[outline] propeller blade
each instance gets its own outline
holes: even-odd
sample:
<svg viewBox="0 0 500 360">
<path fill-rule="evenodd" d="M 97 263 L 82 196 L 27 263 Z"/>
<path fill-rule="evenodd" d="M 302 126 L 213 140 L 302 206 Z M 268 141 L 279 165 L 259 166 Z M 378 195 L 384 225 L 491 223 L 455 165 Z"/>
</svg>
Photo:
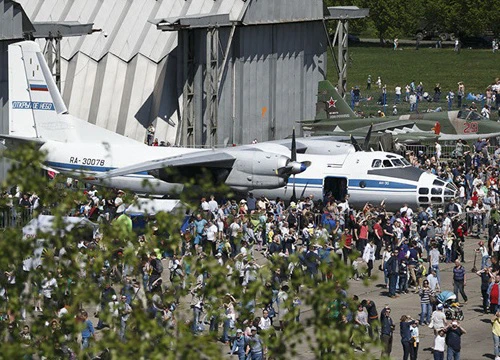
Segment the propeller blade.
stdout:
<svg viewBox="0 0 500 360">
<path fill-rule="evenodd" d="M 292 193 L 291 201 L 295 202 L 297 201 L 295 185 L 295 175 L 293 175 Z"/>
<path fill-rule="evenodd" d="M 354 147 L 356 152 L 358 151 L 362 151 L 362 149 L 356 139 L 351 135 L 350 134 L 350 139 L 352 144 Z"/>
<path fill-rule="evenodd" d="M 371 136 L 373 125 L 374 124 L 371 124 L 368 132 L 366 136 L 364 141 L 363 148 L 364 151 L 368 151 L 369 149 L 369 144 Z"/>
<path fill-rule="evenodd" d="M 294 126 L 292 133 L 291 153 L 291 161 L 296 163 L 297 157 L 296 141 L 295 128 Z"/>
</svg>

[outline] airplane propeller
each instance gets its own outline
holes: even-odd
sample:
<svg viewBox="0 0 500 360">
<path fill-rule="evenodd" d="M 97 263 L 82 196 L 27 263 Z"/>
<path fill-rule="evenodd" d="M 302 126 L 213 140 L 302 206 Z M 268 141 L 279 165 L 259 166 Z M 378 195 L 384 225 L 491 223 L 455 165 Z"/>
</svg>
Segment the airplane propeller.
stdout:
<svg viewBox="0 0 500 360">
<path fill-rule="evenodd" d="M 307 169 L 311 165 L 310 161 L 297 162 L 297 152 L 296 141 L 295 128 L 293 128 L 292 137 L 291 149 L 291 153 L 290 160 L 285 167 L 277 169 L 277 175 L 282 176 L 293 176 L 292 199 L 292 201 L 296 201 L 295 180 L 295 175 L 301 173 Z"/>
<path fill-rule="evenodd" d="M 364 141 L 363 146 L 364 147 L 361 147 L 355 138 L 351 135 L 350 134 L 350 139 L 352 144 L 354 147 L 356 152 L 361 151 L 368 151 L 369 149 L 369 144 L 371 136 L 373 125 L 374 124 L 371 124 L 367 134 Z"/>
<path fill-rule="evenodd" d="M 373 125 L 374 124 L 371 124 L 368 132 L 365 138 L 364 144 L 363 145 L 363 149 L 366 151 L 370 150 L 369 149 L 369 144 L 371 136 Z"/>
<path fill-rule="evenodd" d="M 355 138 L 351 135 L 350 134 L 350 139 L 352 144 L 354 147 L 356 152 L 361 151 L 363 150 Z"/>
</svg>

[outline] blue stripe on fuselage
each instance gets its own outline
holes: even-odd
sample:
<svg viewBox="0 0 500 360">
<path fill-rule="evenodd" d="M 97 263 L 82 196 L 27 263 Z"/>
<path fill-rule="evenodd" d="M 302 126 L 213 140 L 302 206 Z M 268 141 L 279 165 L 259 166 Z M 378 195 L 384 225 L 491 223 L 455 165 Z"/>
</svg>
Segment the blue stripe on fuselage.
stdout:
<svg viewBox="0 0 500 360">
<path fill-rule="evenodd" d="M 349 179 L 349 187 L 371 188 L 380 189 L 416 189 L 416 185 L 397 182 L 391 181 L 375 180 L 353 179 Z M 364 187 L 361 186 L 362 182 L 364 182 Z"/>
<path fill-rule="evenodd" d="M 50 167 L 61 169 L 68 171 L 89 171 L 101 173 L 116 169 L 116 168 L 112 167 L 88 166 L 83 166 L 79 164 L 73 164 L 57 162 L 47 161 L 46 164 Z M 129 175 L 149 175 L 146 171 L 135 173 Z"/>
<path fill-rule="evenodd" d="M 362 189 L 368 188 L 371 189 L 409 189 L 414 190 L 417 186 L 413 184 L 409 184 L 391 181 L 376 180 L 356 179 L 349 179 L 348 187 L 358 187 Z M 323 185 L 323 179 L 311 178 L 295 178 L 295 180 L 291 176 L 288 180 L 288 185 L 291 185 L 295 182 L 296 185 Z M 360 186 L 361 182 L 364 182 L 364 187 Z"/>
</svg>

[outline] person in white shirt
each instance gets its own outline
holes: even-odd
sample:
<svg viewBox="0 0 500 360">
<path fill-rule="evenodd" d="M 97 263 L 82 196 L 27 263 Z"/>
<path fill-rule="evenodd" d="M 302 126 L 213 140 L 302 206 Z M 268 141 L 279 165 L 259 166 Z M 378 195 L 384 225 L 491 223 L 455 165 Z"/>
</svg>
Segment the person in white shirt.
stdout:
<svg viewBox="0 0 500 360">
<path fill-rule="evenodd" d="M 206 200 L 206 198 L 202 198 L 201 201 L 201 207 L 203 211 L 209 211 L 210 209 L 209 203 Z"/>
<path fill-rule="evenodd" d="M 500 235 L 497 233 L 493 239 L 492 238 L 491 245 L 490 245 L 493 252 L 495 256 L 498 256 L 498 254 L 500 251 Z"/>
<path fill-rule="evenodd" d="M 444 330 L 439 330 L 439 331 L 435 339 L 434 344 L 433 351 L 434 349 L 434 359 L 444 359 L 445 345 L 445 341 L 446 339 Z"/>
<path fill-rule="evenodd" d="M 436 159 L 439 161 L 441 157 L 442 150 L 442 146 L 436 141 L 435 143 L 435 147 Z"/>
<path fill-rule="evenodd" d="M 448 234 L 449 233 L 451 233 L 453 229 L 452 228 L 452 221 L 450 216 L 448 215 L 443 221 L 442 227 L 443 229 L 443 233 L 446 237 Z"/>
<path fill-rule="evenodd" d="M 460 199 L 459 201 L 462 205 L 465 201 L 465 187 L 464 185 L 460 185 L 459 190 L 459 199 Z"/>
<path fill-rule="evenodd" d="M 217 252 L 216 246 L 216 242 L 218 231 L 218 227 L 211 221 L 210 220 L 207 224 L 206 229 L 206 234 L 207 244 L 211 247 L 212 255 L 216 256 L 215 255 Z"/>
<path fill-rule="evenodd" d="M 272 324 L 271 318 L 269 316 L 268 310 L 263 310 L 263 315 L 260 319 L 258 327 L 262 330 L 266 331 L 267 330 L 271 328 Z"/>
<path fill-rule="evenodd" d="M 445 315 L 443 310 L 444 308 L 442 304 L 438 304 L 435 311 L 432 313 L 431 318 L 431 323 L 433 324 L 434 334 L 436 335 L 446 327 L 447 322 L 446 315 Z"/>
<path fill-rule="evenodd" d="M 396 101 L 398 103 L 400 103 L 401 99 L 402 90 L 401 86 L 397 85 L 396 85 L 395 89 Z"/>
<path fill-rule="evenodd" d="M 52 299 L 52 294 L 54 290 L 58 287 L 56 279 L 53 276 L 52 272 L 49 271 L 47 274 L 47 277 L 42 280 L 42 292 L 44 300 L 44 306 L 50 310 L 51 309 L 53 304 Z"/>
<path fill-rule="evenodd" d="M 367 273 L 369 278 L 370 276 L 371 278 L 371 272 L 373 268 L 373 264 L 375 260 L 375 255 L 376 245 L 375 247 L 373 237 L 368 244 L 365 247 L 363 254 L 363 260 L 367 263 L 368 267 Z"/>
<path fill-rule="evenodd" d="M 112 295 L 112 299 L 113 300 L 108 303 L 109 313 L 112 317 L 111 322 L 111 328 L 114 332 L 116 329 L 116 327 L 119 321 L 119 317 L 120 301 L 117 300 L 117 296 L 116 295 Z"/>
<path fill-rule="evenodd" d="M 400 213 L 406 212 L 406 217 L 410 219 L 412 218 L 413 214 L 413 210 L 405 203 L 400 209 Z"/>
<path fill-rule="evenodd" d="M 216 200 L 215 199 L 214 195 L 211 195 L 210 197 L 210 201 L 208 202 L 209 208 L 209 209 L 214 215 L 214 217 L 217 213 L 219 206 Z"/>
<path fill-rule="evenodd" d="M 439 267 L 440 257 L 441 255 L 438 249 L 438 244 L 434 244 L 429 254 L 429 260 L 431 269 L 435 271 L 438 283 L 440 282 L 440 274 Z"/>
<path fill-rule="evenodd" d="M 340 213 L 343 214 L 347 213 L 350 209 L 349 200 L 349 195 L 345 195 L 344 201 L 340 203 L 339 202 Z"/>
<path fill-rule="evenodd" d="M 488 119 L 490 119 L 490 110 L 488 105 L 486 104 L 485 104 L 481 111 L 481 115 Z"/>
<path fill-rule="evenodd" d="M 416 322 L 414 322 L 411 327 L 410 330 L 411 335 L 412 339 L 412 344 L 411 344 L 413 347 L 412 351 L 413 353 L 411 357 L 413 359 L 417 359 L 418 350 L 419 344 L 419 332 L 418 323 Z"/>
<path fill-rule="evenodd" d="M 427 275 L 427 281 L 429 282 L 429 286 L 434 293 L 439 293 L 440 291 L 439 279 L 438 278 L 435 270 L 433 269 L 432 268 L 430 274 Z"/>
<path fill-rule="evenodd" d="M 487 247 L 485 246 L 483 241 L 479 241 L 478 246 L 479 244 L 479 248 L 475 250 L 475 251 L 481 255 L 481 270 L 487 267 L 487 263 L 489 258 L 489 255 Z"/>
</svg>

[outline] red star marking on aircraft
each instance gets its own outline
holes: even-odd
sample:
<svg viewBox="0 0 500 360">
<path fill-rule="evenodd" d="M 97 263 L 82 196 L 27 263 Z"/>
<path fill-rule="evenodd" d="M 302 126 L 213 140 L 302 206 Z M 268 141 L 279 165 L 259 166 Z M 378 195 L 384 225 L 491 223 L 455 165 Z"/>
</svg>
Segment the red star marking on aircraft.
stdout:
<svg viewBox="0 0 500 360">
<path fill-rule="evenodd" d="M 331 107 L 335 107 L 337 100 L 334 100 L 332 96 L 329 101 L 328 99 L 328 105 L 329 109 Z"/>
</svg>

